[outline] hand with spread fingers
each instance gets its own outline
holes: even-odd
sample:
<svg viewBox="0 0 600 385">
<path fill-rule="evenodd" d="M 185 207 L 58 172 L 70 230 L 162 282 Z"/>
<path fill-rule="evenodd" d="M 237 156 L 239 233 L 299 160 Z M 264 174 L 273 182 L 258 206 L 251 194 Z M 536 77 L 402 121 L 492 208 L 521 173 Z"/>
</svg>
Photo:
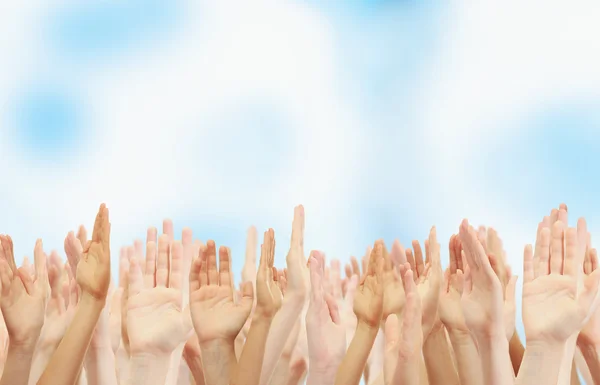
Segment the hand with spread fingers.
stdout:
<svg viewBox="0 0 600 385">
<path fill-rule="evenodd" d="M 46 265 L 46 259 L 41 240 L 36 241 L 34 255 L 36 272 L 34 279 L 25 268 L 18 269 L 15 263 L 12 240 L 8 235 L 0 236 L 0 275 L 2 286 L 0 304 L 9 337 L 10 345 L 15 346 L 27 346 L 32 347 L 36 344 L 44 322 L 45 312 L 50 290 Z"/>
<path fill-rule="evenodd" d="M 137 257 L 131 258 L 129 272 L 129 296 L 127 300 L 127 329 L 131 355 L 152 353 L 157 355 L 170 354 L 178 346 L 186 341 L 190 334 L 192 328 L 191 321 L 183 306 L 183 295 L 181 290 L 183 277 L 182 272 L 182 246 L 180 241 L 174 242 L 171 249 L 168 235 L 163 235 L 159 238 L 158 253 L 155 269 L 152 265 L 146 266 L 145 278 L 141 267 L 141 262 Z M 146 276 L 149 286 L 144 284 Z M 155 285 L 150 285 L 153 280 Z"/>
<path fill-rule="evenodd" d="M 337 303 L 331 294 L 325 292 L 323 285 L 325 263 L 323 254 L 318 251 L 313 251 L 309 259 L 311 282 L 311 292 L 309 305 L 306 317 L 306 324 L 309 354 L 309 363 L 308 384 L 321 384 L 332 383 L 335 379 L 336 371 L 346 352 L 346 331 L 341 321 Z"/>
</svg>

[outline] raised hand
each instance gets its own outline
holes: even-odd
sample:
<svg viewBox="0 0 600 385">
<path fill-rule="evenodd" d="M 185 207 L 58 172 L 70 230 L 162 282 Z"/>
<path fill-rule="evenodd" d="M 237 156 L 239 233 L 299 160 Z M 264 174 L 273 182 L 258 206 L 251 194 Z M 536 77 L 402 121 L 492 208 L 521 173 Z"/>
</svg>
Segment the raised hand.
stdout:
<svg viewBox="0 0 600 385">
<path fill-rule="evenodd" d="M 274 263 L 275 241 L 273 229 L 269 229 L 265 234 L 264 238 L 264 242 L 261 246 L 261 258 L 257 275 L 256 289 L 257 297 L 256 307 L 253 318 L 262 317 L 269 319 L 273 318 L 281 306 L 282 302 L 282 295 L 278 285 L 274 278 L 274 273 L 276 277 L 276 271 L 273 267 Z"/>
<path fill-rule="evenodd" d="M 346 332 L 341 320 L 336 302 L 332 296 L 324 291 L 323 283 L 324 275 L 324 255 L 318 251 L 313 251 L 309 259 L 311 286 L 310 302 L 306 316 L 306 322 L 309 356 L 309 364 L 308 384 L 322 384 L 331 383 L 335 380 L 336 371 L 346 352 Z"/>
<path fill-rule="evenodd" d="M 397 239 L 393 244 L 391 254 L 387 255 L 387 251 L 384 247 L 384 269 L 383 276 L 384 296 L 382 320 L 387 320 L 390 314 L 395 314 L 399 317 L 401 316 L 405 302 L 405 295 L 401 278 L 397 267 L 407 262 L 405 250 Z"/>
<path fill-rule="evenodd" d="M 402 328 L 397 315 L 392 313 L 387 319 L 385 325 L 385 348 L 384 371 L 384 381 L 385 385 L 396 384 L 419 384 L 419 366 L 423 341 L 423 334 L 421 328 L 421 304 L 410 265 L 407 263 L 403 268 L 402 280 L 406 297 L 406 303 L 402 317 Z"/>
<path fill-rule="evenodd" d="M 238 304 L 234 302 L 234 294 L 230 269 L 231 263 L 228 247 L 220 246 L 219 251 L 219 266 L 217 267 L 216 247 L 214 241 L 209 240 L 206 246 L 201 248 L 199 258 L 194 260 L 190 274 L 190 307 L 194 328 L 198 336 L 200 345 L 214 341 L 224 340 L 228 343 L 232 343 L 242 328 L 252 309 L 253 297 L 252 282 L 247 282 L 242 285 L 242 297 Z"/>
<path fill-rule="evenodd" d="M 417 241 L 413 241 L 414 255 L 414 260 L 411 252 L 407 251 L 407 258 L 412 270 L 417 273 L 417 289 L 421 297 L 422 311 L 422 328 L 425 339 L 431 333 L 435 326 L 441 326 L 437 312 L 442 281 L 442 274 L 440 256 L 440 247 L 436 237 L 436 228 L 432 227 L 430 231 L 428 240 L 425 243 L 426 258 L 424 264 L 422 249 Z"/>
<path fill-rule="evenodd" d="M 163 235 L 159 238 L 158 255 L 155 267 L 151 264 L 146 265 L 145 278 L 142 272 L 141 263 L 136 257 L 131 258 L 129 272 L 129 296 L 127 300 L 127 329 L 131 355 L 145 354 L 152 353 L 159 355 L 171 354 L 173 350 L 189 338 L 192 327 L 189 315 L 184 310 L 182 300 L 182 263 L 183 253 L 181 241 L 173 242 L 172 253 L 168 235 Z M 143 284 L 146 276 L 148 285 Z"/>
<path fill-rule="evenodd" d="M 481 358 L 484 384 L 512 384 L 514 377 L 508 352 L 508 342 L 505 335 L 503 315 L 504 298 L 502 284 L 492 268 L 489 259 L 474 230 L 465 218 L 461 224 L 459 234 L 466 262 L 462 302 L 462 308 L 466 323 L 478 344 Z"/>
<path fill-rule="evenodd" d="M 583 263 L 583 255 L 580 251 L 577 231 L 574 227 L 566 229 L 562 221 L 556 221 L 550 230 L 542 225 L 536 245 L 535 258 L 530 245 L 525 248 L 524 259 L 523 312 L 523 319 L 528 343 L 532 341 L 553 341 L 564 342 L 572 335 L 580 331 L 593 313 L 597 305 L 595 300 L 600 277 L 600 272 L 596 270 L 583 278 L 583 285 L 578 287 L 579 268 Z"/>
<path fill-rule="evenodd" d="M 245 255 L 245 260 L 244 265 L 242 271 L 242 282 L 252 282 L 254 286 L 256 279 L 256 260 L 257 238 L 257 232 L 255 227 L 251 226 L 247 232 L 246 248 Z"/>
<path fill-rule="evenodd" d="M 377 242 L 372 252 L 367 269 L 366 274 L 362 279 L 355 293 L 354 300 L 353 309 L 359 323 L 362 323 L 370 327 L 379 328 L 383 310 L 383 243 Z"/>
<path fill-rule="evenodd" d="M 452 235 L 450 239 L 449 246 L 450 263 L 444 274 L 444 279 L 438 309 L 440 319 L 449 333 L 459 333 L 468 334 L 469 330 L 466 324 L 461 305 L 461 299 L 463 288 L 464 275 L 461 255 L 462 249 L 458 236 Z"/>
<path fill-rule="evenodd" d="M 46 268 L 46 257 L 41 240 L 37 240 L 34 251 L 35 277 L 31 277 L 29 272 L 22 268 L 18 269 L 15 263 L 12 238 L 5 235 L 0 235 L 0 274 L 1 288 L 0 305 L 6 326 L 11 346 L 22 346 L 33 348 L 38 340 L 44 320 L 45 313 L 49 292 L 48 274 Z"/>
<path fill-rule="evenodd" d="M 304 223 L 305 219 L 304 208 L 300 205 L 295 208 L 294 213 L 294 217 L 292 225 L 292 232 L 290 248 L 286 258 L 287 270 L 287 288 L 288 292 L 286 297 L 289 295 L 299 297 L 303 303 L 305 299 L 309 277 L 308 271 L 305 265 L 304 250 Z"/>
<path fill-rule="evenodd" d="M 86 243 L 83 251 L 82 258 L 77 264 L 76 275 L 77 282 L 81 288 L 83 296 L 88 296 L 96 300 L 104 302 L 106 298 L 110 284 L 110 226 L 107 207 L 102 205 L 96 219 L 91 242 Z"/>
<path fill-rule="evenodd" d="M 581 346 L 600 346 L 600 306 L 594 312 L 587 323 L 579 334 L 577 343 Z M 588 276 L 594 273 L 599 268 L 597 250 L 591 247 L 591 243 L 589 233 L 587 234 L 587 244 L 584 263 L 584 274 Z"/>
</svg>

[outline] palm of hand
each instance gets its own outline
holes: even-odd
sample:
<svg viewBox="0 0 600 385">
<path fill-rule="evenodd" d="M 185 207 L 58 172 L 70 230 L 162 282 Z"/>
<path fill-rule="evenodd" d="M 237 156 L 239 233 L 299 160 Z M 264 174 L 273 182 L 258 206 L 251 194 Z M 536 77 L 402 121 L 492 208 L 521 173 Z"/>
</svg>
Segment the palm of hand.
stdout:
<svg viewBox="0 0 600 385">
<path fill-rule="evenodd" d="M 23 343 L 34 337 L 37 339 L 44 323 L 46 304 L 46 291 L 40 287 L 42 283 L 38 281 L 35 282 L 36 293 L 31 295 L 26 292 L 19 277 L 15 276 L 12 281 L 9 295 L 1 297 L 0 301 L 2 312 L 11 341 L 18 343 Z"/>
<path fill-rule="evenodd" d="M 307 321 L 307 335 L 311 335 L 308 341 L 308 348 L 310 360 L 317 370 L 336 369 L 346 353 L 346 330 L 344 325 L 337 325 L 331 319 L 327 305 L 323 302 L 314 317 L 310 317 Z M 308 312 L 312 312 L 311 308 Z"/>
<path fill-rule="evenodd" d="M 462 296 L 461 303 L 465 322 L 469 329 L 476 333 L 481 332 L 485 333 L 489 329 L 493 327 L 493 320 L 503 319 L 503 306 L 501 293 L 496 293 L 496 289 L 501 290 L 501 286 L 498 280 L 498 288 L 494 288 L 492 284 L 488 286 L 484 285 L 474 285 L 471 292 Z M 497 298 L 499 301 L 494 300 Z"/>
<path fill-rule="evenodd" d="M 421 299 L 422 307 L 422 327 L 424 335 L 428 335 L 433 328 L 438 318 L 437 312 L 439 300 L 439 285 L 436 285 L 434 281 L 426 277 L 420 279 L 417 286 L 418 293 Z"/>
<path fill-rule="evenodd" d="M 102 299 L 105 298 L 110 282 L 110 266 L 106 266 L 106 264 L 101 263 L 94 257 L 85 255 L 77 264 L 76 279 L 83 292 L 89 293 L 96 298 Z M 93 254 L 98 255 L 104 252 L 99 243 L 93 243 L 91 246 L 88 254 Z M 104 258 L 106 257 L 98 256 L 98 258 Z"/>
<path fill-rule="evenodd" d="M 385 320 L 391 314 L 395 314 L 399 315 L 401 314 L 405 304 L 405 296 L 402 282 L 394 277 L 394 273 L 392 271 L 384 272 L 383 278 L 384 288 L 383 312 L 382 319 Z"/>
<path fill-rule="evenodd" d="M 551 338 L 563 341 L 579 330 L 588 312 L 577 303 L 576 282 L 573 277 L 552 274 L 540 277 L 531 282 L 527 283 L 523 286 L 523 319 L 528 339 Z M 559 313 L 554 309 L 560 309 Z"/>
<path fill-rule="evenodd" d="M 127 327 L 131 352 L 153 352 L 170 353 L 178 346 L 186 341 L 191 331 L 191 323 L 185 320 L 190 315 L 183 311 L 180 298 L 181 294 L 178 289 L 163 287 L 157 287 L 150 289 L 144 290 L 128 299 L 128 308 Z"/>
<path fill-rule="evenodd" d="M 225 286 L 211 285 L 201 287 L 198 291 L 192 293 L 190 299 L 193 322 L 200 343 L 218 339 L 232 340 L 236 338 L 250 314 L 252 303 L 248 303 L 244 306 L 235 304 L 232 297 L 230 288 Z"/>
<path fill-rule="evenodd" d="M 375 287 L 377 284 L 375 276 L 367 276 L 363 287 L 356 291 L 353 309 L 356 316 L 359 321 L 362 321 L 373 327 L 379 327 L 382 316 L 383 304 L 383 300 L 382 296 L 376 294 Z"/>
<path fill-rule="evenodd" d="M 451 281 L 450 287 L 448 292 L 442 292 L 439 304 L 439 315 L 442 322 L 449 330 L 468 331 L 468 327 L 467 327 L 461 306 L 461 292 L 456 288 L 455 284 Z M 450 280 L 456 281 L 456 277 L 453 275 Z"/>
<path fill-rule="evenodd" d="M 57 309 L 51 311 L 45 320 L 41 335 L 40 334 L 39 346 L 43 348 L 50 348 L 55 349 L 61 341 L 67 329 L 69 323 L 68 320 L 68 316 L 67 312 L 61 312 Z"/>
<path fill-rule="evenodd" d="M 266 280 L 261 279 L 257 281 L 257 311 L 260 311 L 264 315 L 272 318 L 282 305 L 282 294 L 279 287 L 274 281 L 266 282 Z"/>
</svg>

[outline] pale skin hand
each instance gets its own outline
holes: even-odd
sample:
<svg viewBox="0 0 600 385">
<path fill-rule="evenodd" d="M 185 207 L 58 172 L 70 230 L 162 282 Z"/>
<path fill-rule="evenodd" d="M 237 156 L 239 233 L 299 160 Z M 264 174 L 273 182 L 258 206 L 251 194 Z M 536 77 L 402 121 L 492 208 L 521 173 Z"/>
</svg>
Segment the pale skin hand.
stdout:
<svg viewBox="0 0 600 385">
<path fill-rule="evenodd" d="M 247 236 L 245 258 L 245 262 L 242 271 L 242 282 L 252 282 L 255 286 L 256 274 L 256 260 L 257 238 L 257 234 L 256 227 L 252 226 L 247 230 Z"/>
<path fill-rule="evenodd" d="M 380 327 L 383 305 L 383 246 L 381 242 L 377 242 L 369 260 L 368 269 L 355 295 L 354 302 L 354 311 L 358 320 L 358 325 L 354 337 L 338 370 L 335 381 L 336 385 L 343 385 L 359 384 L 364 367 Z"/>
<path fill-rule="evenodd" d="M 408 263 L 403 268 L 404 273 L 402 277 L 403 291 L 406 295 L 406 302 L 402 316 L 402 327 L 397 315 L 393 313 L 387 319 L 385 325 L 385 347 L 384 372 L 384 385 L 398 384 L 415 385 L 420 385 L 420 370 L 421 352 L 423 340 L 422 334 L 420 300 L 414 280 L 413 273 Z"/>
<path fill-rule="evenodd" d="M 475 230 L 464 220 L 460 227 L 459 235 L 467 265 L 464 280 L 463 294 L 461 300 L 464 317 L 467 325 L 476 338 L 481 356 L 485 384 L 495 384 L 504 385 L 513 383 L 513 377 L 505 332 L 503 317 L 503 291 L 501 283 L 490 265 L 489 259 L 477 237 Z"/>
<path fill-rule="evenodd" d="M 234 303 L 234 294 L 231 275 L 229 250 L 225 247 L 221 246 L 219 250 L 219 265 L 217 269 L 216 247 L 214 241 L 209 240 L 206 245 L 201 247 L 198 258 L 194 260 L 190 273 L 190 302 L 191 316 L 202 354 L 204 373 L 207 384 L 229 384 L 229 380 L 236 363 L 234 347 L 234 340 L 244 325 L 252 309 L 254 299 L 252 283 L 248 281 L 242 285 L 242 297 L 238 303 Z"/>
<path fill-rule="evenodd" d="M 458 236 L 452 235 L 449 242 L 449 249 L 450 261 L 449 266 L 444 275 L 444 281 L 438 310 L 440 318 L 446 329 L 450 338 L 455 355 L 460 383 L 464 385 L 474 385 L 483 384 L 483 378 L 481 370 L 481 364 L 476 344 L 466 324 L 462 310 L 461 299 L 464 284 L 463 265 L 461 256 L 462 248 Z"/>
<path fill-rule="evenodd" d="M 261 247 L 261 256 L 256 281 L 256 294 L 257 296 L 256 307 L 246 342 L 243 349 L 232 383 L 235 385 L 256 385 L 260 382 L 261 373 L 255 368 L 262 367 L 263 355 L 264 350 L 271 323 L 282 304 L 282 295 L 278 285 L 274 278 L 277 272 L 273 266 L 274 262 L 275 244 L 274 231 L 270 229 L 265 233 L 263 244 Z"/>
<path fill-rule="evenodd" d="M 273 320 L 267 340 L 262 369 L 261 378 L 261 385 L 266 385 L 270 382 L 271 377 L 283 350 L 289 332 L 300 315 L 304 306 L 306 299 L 307 286 L 305 279 L 304 252 L 303 248 L 304 242 L 304 208 L 300 205 L 295 208 L 292 226 L 292 232 L 289 252 L 286 258 L 287 270 L 285 282 L 287 282 L 286 288 L 286 292 L 281 309 L 277 313 Z"/>
<path fill-rule="evenodd" d="M 0 236 L 0 293 L 0 306 L 6 327 L 9 342 L 4 371 L 0 380 L 0 384 L 27 384 L 33 357 L 34 350 L 42 328 L 49 289 L 46 267 L 46 257 L 41 240 L 37 241 L 34 251 L 35 275 L 32 279 L 29 271 L 25 268 L 17 269 L 15 264 L 12 239 L 8 236 Z"/>
<path fill-rule="evenodd" d="M 137 258 L 133 258 L 130 263 L 129 276 L 129 292 L 127 325 L 131 355 L 144 354 L 149 353 L 158 355 L 169 354 L 179 345 L 186 341 L 191 331 L 191 324 L 186 316 L 182 302 L 182 247 L 180 242 L 175 242 L 173 246 L 174 253 L 170 253 L 169 240 L 168 235 L 162 235 L 159 239 L 158 256 L 155 270 L 152 265 L 147 265 L 145 275 L 149 282 L 154 277 L 155 286 L 145 286 L 140 262 Z"/>
<path fill-rule="evenodd" d="M 99 316 L 104 307 L 110 283 L 110 227 L 108 210 L 103 203 L 97 214 L 92 237 L 92 241 L 87 244 L 83 252 L 82 257 L 77 266 L 77 282 L 83 293 L 72 321 L 59 346 L 52 356 L 50 361 L 38 383 L 42 385 L 74 383 L 81 373 L 83 360 Z"/>
<path fill-rule="evenodd" d="M 306 317 L 306 321 L 309 355 L 309 371 L 307 384 L 323 384 L 332 383 L 335 379 L 336 371 L 346 352 L 346 331 L 341 321 L 337 304 L 331 295 L 325 293 L 323 285 L 324 275 L 324 255 L 318 251 L 313 251 L 309 259 L 311 286 L 310 302 Z"/>
<path fill-rule="evenodd" d="M 421 297 L 422 309 L 422 325 L 424 340 L 435 329 L 441 326 L 437 312 L 442 281 L 442 272 L 439 251 L 439 246 L 436 253 L 431 253 L 427 252 L 430 243 L 437 243 L 436 236 L 436 230 L 433 226 L 429 235 L 429 239 L 425 242 L 426 250 L 426 259 L 424 263 L 421 247 L 417 241 L 413 241 L 414 257 L 413 253 L 410 249 L 406 251 L 407 258 L 413 272 L 416 272 L 416 279 L 418 291 Z"/>
<path fill-rule="evenodd" d="M 391 314 L 395 314 L 400 318 L 405 302 L 405 296 L 402 281 L 398 269 L 398 265 L 404 265 L 407 261 L 405 250 L 403 246 L 397 241 L 395 241 L 392 247 L 392 252 L 389 256 L 384 248 L 384 271 L 383 276 L 384 294 L 383 311 L 382 320 L 387 320 Z"/>
</svg>

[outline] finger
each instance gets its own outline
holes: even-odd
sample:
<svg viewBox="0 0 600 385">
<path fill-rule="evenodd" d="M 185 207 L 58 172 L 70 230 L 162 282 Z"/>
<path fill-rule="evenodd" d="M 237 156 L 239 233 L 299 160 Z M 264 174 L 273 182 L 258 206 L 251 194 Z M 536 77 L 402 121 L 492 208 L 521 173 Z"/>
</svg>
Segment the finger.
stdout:
<svg viewBox="0 0 600 385">
<path fill-rule="evenodd" d="M 156 280 L 156 287 L 166 287 L 168 283 L 169 273 L 169 265 L 170 239 L 167 234 L 164 234 L 159 237 L 158 252 L 156 267 L 155 282 Z"/>
<path fill-rule="evenodd" d="M 456 236 L 452 235 L 449 242 L 449 264 L 450 274 L 455 274 L 458 266 L 457 263 L 457 257 L 455 251 L 455 244 Z"/>
<path fill-rule="evenodd" d="M 418 241 L 414 240 L 413 239 L 412 244 L 414 252 L 414 256 L 416 271 L 418 277 L 422 276 L 424 268 L 424 266 L 423 253 L 420 245 Z"/>
<path fill-rule="evenodd" d="M 148 288 L 155 287 L 156 283 L 155 279 L 156 273 L 156 256 L 157 250 L 156 245 L 153 241 L 149 241 L 146 246 L 146 254 L 144 274 L 144 286 Z"/>
<path fill-rule="evenodd" d="M 412 249 L 408 248 L 410 249 L 406 249 L 407 262 L 408 262 L 410 266 L 414 273 L 416 273 L 416 267 L 415 260 L 414 258 Z"/>
<path fill-rule="evenodd" d="M 523 264 L 524 274 L 524 283 L 532 282 L 535 277 L 535 271 L 533 258 L 533 254 L 531 245 L 526 245 L 524 251 L 524 260 Z"/>
<path fill-rule="evenodd" d="M 518 276 L 511 276 L 505 290 L 505 297 L 506 301 L 510 303 L 514 303 L 515 299 L 516 283 L 518 279 Z"/>
<path fill-rule="evenodd" d="M 414 272 L 410 269 L 405 266 L 405 271 L 402 276 L 403 277 L 402 281 L 405 294 L 407 296 L 412 293 L 416 293 L 417 290 L 415 281 Z"/>
<path fill-rule="evenodd" d="M 391 271 L 393 266 L 392 260 L 383 240 L 379 240 L 382 246 L 382 257 L 384 261 L 384 271 Z"/>
<path fill-rule="evenodd" d="M 168 236 L 169 243 L 170 241 L 171 243 L 174 239 L 174 228 L 173 223 L 171 219 L 164 219 L 163 222 L 163 234 Z"/>
<path fill-rule="evenodd" d="M 539 253 L 536 273 L 536 277 L 542 276 L 550 274 L 550 249 L 551 237 L 549 228 L 543 227 L 540 232 L 539 247 L 536 243 L 536 249 L 539 249 L 538 252 Z"/>
<path fill-rule="evenodd" d="M 193 250 L 193 233 L 191 229 L 186 226 L 182 231 L 183 260 L 184 276 L 186 276 L 189 272 L 190 266 L 191 268 L 191 263 L 194 257 Z"/>
<path fill-rule="evenodd" d="M 128 278 L 129 290 L 128 295 L 132 297 L 140 293 L 143 289 L 144 281 L 141 268 L 140 263 L 137 258 L 133 257 L 130 261 Z"/>
<path fill-rule="evenodd" d="M 294 213 L 294 217 L 292 225 L 291 247 L 299 250 L 303 250 L 304 240 L 304 206 L 300 205 L 295 208 Z"/>
<path fill-rule="evenodd" d="M 558 221 L 562 222 L 566 229 L 567 226 L 568 228 L 568 214 L 566 210 L 564 209 L 559 209 L 558 214 Z"/>
<path fill-rule="evenodd" d="M 318 302 L 323 299 L 324 291 L 323 287 L 324 267 L 324 258 L 321 252 L 317 251 L 312 251 L 309 258 L 310 281 L 311 283 L 311 300 L 314 302 Z"/>
<path fill-rule="evenodd" d="M 554 208 L 554 209 L 551 210 L 550 217 L 550 227 L 553 227 L 554 225 L 558 220 L 558 216 L 559 210 L 558 210 Z"/>
<path fill-rule="evenodd" d="M 154 227 L 150 227 L 147 229 L 147 233 L 146 244 L 153 241 L 156 246 L 158 242 L 157 232 L 158 232 L 156 228 Z"/>
<path fill-rule="evenodd" d="M 7 298 L 11 293 L 11 282 L 13 278 L 13 274 L 8 263 L 5 259 L 0 259 L 0 280 L 1 284 L 0 286 L 1 292 L 1 296 Z"/>
<path fill-rule="evenodd" d="M 227 247 L 221 246 L 219 249 L 219 285 L 224 286 L 231 287 L 231 279 L 230 260 L 230 256 L 229 251 Z"/>
<path fill-rule="evenodd" d="M 199 257 L 192 262 L 191 270 L 190 268 L 189 278 L 190 286 L 189 288 L 190 294 L 200 289 L 201 286 L 200 281 L 200 276 L 202 261 Z"/>
<path fill-rule="evenodd" d="M 361 276 L 361 274 L 358 262 L 356 258 L 352 256 L 351 258 L 352 272 L 354 275 Z"/>
<path fill-rule="evenodd" d="M 345 265 L 345 270 L 346 278 L 349 279 L 351 278 L 352 274 L 352 269 L 350 265 L 348 264 Z"/>
<path fill-rule="evenodd" d="M 169 287 L 174 289 L 181 290 L 183 283 L 183 247 L 181 241 L 174 241 L 171 248 L 170 269 L 168 283 Z"/>
<path fill-rule="evenodd" d="M 219 281 L 219 277 L 217 265 L 216 246 L 214 241 L 210 240 L 207 243 L 207 251 L 206 255 L 208 260 L 206 260 L 207 264 L 208 283 L 211 285 L 218 285 Z"/>
<path fill-rule="evenodd" d="M 82 225 L 80 225 L 78 229 L 77 235 L 76 237 L 81 245 L 85 245 L 88 241 L 88 237 L 86 228 Z"/>
<path fill-rule="evenodd" d="M 201 265 L 199 279 L 200 285 L 201 287 L 209 284 L 208 273 L 208 252 L 209 254 L 208 248 L 206 245 L 202 245 L 199 253 L 200 267 Z"/>
<path fill-rule="evenodd" d="M 13 248 L 13 242 L 11 237 L 7 235 L 2 235 L 4 236 L 0 236 L 0 246 L 2 247 L 4 258 L 7 261 L 8 265 L 13 273 L 17 273 L 16 272 L 18 268 L 15 262 Z"/>
<path fill-rule="evenodd" d="M 480 256 L 477 254 L 477 250 L 472 239 L 471 240 L 471 235 L 468 221 L 464 219 L 461 224 L 459 231 L 459 235 L 464 251 L 464 255 L 471 270 L 478 270 L 481 266 Z M 484 257 L 487 261 L 487 256 L 484 251 Z M 478 242 L 476 238 L 474 242 Z"/>
<path fill-rule="evenodd" d="M 46 254 L 44 253 L 42 239 L 37 239 L 34 250 L 34 261 L 36 278 L 42 281 L 46 281 L 47 277 L 46 259 Z"/>
<path fill-rule="evenodd" d="M 464 273 L 463 282 L 463 295 L 471 293 L 473 286 L 472 276 L 470 267 L 468 264 Z"/>
<path fill-rule="evenodd" d="M 341 325 L 341 318 L 339 312 L 339 308 L 335 299 L 332 295 L 329 294 L 325 294 L 325 301 L 328 308 L 329 314 L 333 323 L 337 325 Z"/>
<path fill-rule="evenodd" d="M 270 228 L 267 232 L 268 236 L 268 246 L 269 244 L 268 252 L 268 256 L 267 254 L 268 260 L 267 259 L 268 264 L 268 267 L 272 268 L 274 265 L 275 242 L 274 234 L 274 230 Z"/>
<path fill-rule="evenodd" d="M 579 256 L 578 234 L 576 228 L 567 228 L 565 236 L 564 234 L 565 244 L 564 272 L 563 274 L 568 276 L 577 277 L 581 267 Z"/>
<path fill-rule="evenodd" d="M 127 249 L 126 247 L 122 247 L 120 248 L 119 257 L 119 286 L 120 288 L 124 288 L 125 284 L 125 279 L 128 275 L 129 269 L 129 261 L 127 257 Z"/>
<path fill-rule="evenodd" d="M 598 267 L 598 261 L 597 250 L 593 248 L 590 251 L 591 268 L 591 272 L 594 272 Z"/>
<path fill-rule="evenodd" d="M 436 266 L 441 265 L 440 256 L 440 246 L 437 240 L 437 230 L 435 226 L 431 227 L 428 240 L 428 245 L 429 251 L 427 254 L 427 261 L 425 261 L 435 267 Z"/>
<path fill-rule="evenodd" d="M 550 274 L 562 274 L 563 270 L 563 264 L 565 255 L 564 244 L 564 227 L 563 222 L 557 221 L 552 228 L 551 238 L 550 261 Z"/>
<path fill-rule="evenodd" d="M 395 240 L 392 246 L 391 256 L 393 261 L 396 267 L 407 262 L 407 259 L 404 247 L 403 246 L 398 240 Z"/>
<path fill-rule="evenodd" d="M 17 275 L 19 276 L 22 283 L 27 293 L 27 294 L 31 295 L 35 294 L 34 289 L 35 291 L 32 278 L 26 268 L 20 267 L 17 271 Z"/>
<path fill-rule="evenodd" d="M 488 235 L 487 230 L 485 226 L 479 226 L 478 228 L 477 235 L 478 239 L 483 246 L 486 251 L 488 250 L 487 247 L 489 247 L 489 243 L 487 241 Z"/>
</svg>

